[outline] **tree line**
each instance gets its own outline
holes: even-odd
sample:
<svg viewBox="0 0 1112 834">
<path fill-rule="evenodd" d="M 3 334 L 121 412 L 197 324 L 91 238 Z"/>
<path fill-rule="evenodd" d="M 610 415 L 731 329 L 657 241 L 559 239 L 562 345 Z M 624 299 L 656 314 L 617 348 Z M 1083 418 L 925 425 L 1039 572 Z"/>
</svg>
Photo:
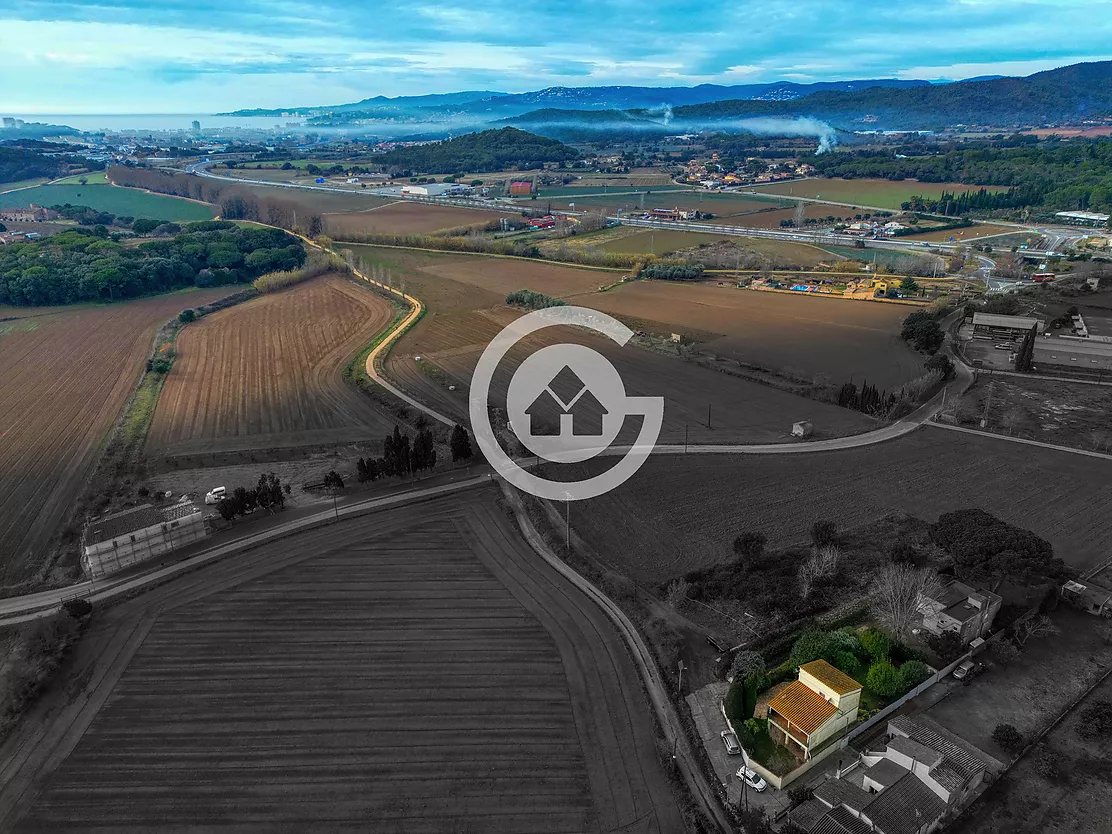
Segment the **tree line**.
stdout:
<svg viewBox="0 0 1112 834">
<path fill-rule="evenodd" d="M 105 167 L 103 162 L 98 162 L 78 157 L 47 156 L 41 151 L 49 150 L 53 153 L 64 151 L 67 146 L 59 144 L 21 140 L 0 143 L 0 182 L 17 182 L 23 180 L 38 178 L 59 178 L 76 169 L 85 170 L 100 170 Z"/>
<path fill-rule="evenodd" d="M 152 240 L 132 248 L 107 238 L 106 228 L 68 230 L 39 241 L 19 242 L 0 249 L 0 304 L 19 306 L 58 305 L 89 301 L 115 301 L 192 286 L 207 287 L 250 282 L 264 273 L 297 268 L 305 262 L 306 254 L 301 241 L 278 229 L 243 228 L 229 222 L 204 221 L 185 225 L 183 233 L 171 238 Z"/>
<path fill-rule="evenodd" d="M 544 163 L 570 162 L 580 157 L 579 152 L 561 142 L 510 127 L 467 134 L 441 142 L 396 148 L 375 158 L 383 165 L 419 171 L 455 174 L 470 171 L 494 171 L 541 168 Z"/>
</svg>

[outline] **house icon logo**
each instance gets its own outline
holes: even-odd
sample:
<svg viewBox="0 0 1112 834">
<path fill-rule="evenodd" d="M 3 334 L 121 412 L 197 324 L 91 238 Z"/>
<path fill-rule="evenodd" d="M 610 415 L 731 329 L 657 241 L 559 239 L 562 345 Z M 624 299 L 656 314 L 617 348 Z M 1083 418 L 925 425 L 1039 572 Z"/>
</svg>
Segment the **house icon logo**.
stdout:
<svg viewBox="0 0 1112 834">
<path fill-rule="evenodd" d="M 579 463 L 603 454 L 622 454 L 620 461 L 601 474 L 579 481 L 554 481 L 539 477 L 518 464 L 503 450 L 491 425 L 489 394 L 497 366 L 513 346 L 538 330 L 553 326 L 570 325 L 598 332 L 623 347 L 634 333 L 613 317 L 586 308 L 562 306 L 531 312 L 505 327 L 485 349 L 473 373 L 469 407 L 473 433 L 484 456 L 507 481 L 541 498 L 578 500 L 598 496 L 626 481 L 644 462 L 654 447 L 663 423 L 664 398 L 627 395 L 621 377 L 612 362 L 598 350 L 574 342 L 551 344 L 529 355 L 514 371 L 507 390 L 505 405 L 510 429 L 527 451 L 538 458 L 557 463 Z M 620 447 L 612 446 L 629 417 L 642 417 L 634 444 Z"/>
<path fill-rule="evenodd" d="M 569 366 L 565 365 L 524 412 L 529 418 L 529 434 L 534 437 L 548 435 L 562 436 L 571 435 L 599 437 L 603 435 L 603 419 L 608 410 Z"/>
</svg>

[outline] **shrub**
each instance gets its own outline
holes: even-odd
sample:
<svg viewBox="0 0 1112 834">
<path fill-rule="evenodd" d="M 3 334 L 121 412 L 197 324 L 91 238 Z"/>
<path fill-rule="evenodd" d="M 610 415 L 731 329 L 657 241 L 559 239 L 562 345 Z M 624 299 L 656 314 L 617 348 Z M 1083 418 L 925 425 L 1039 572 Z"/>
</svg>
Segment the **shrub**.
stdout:
<svg viewBox="0 0 1112 834">
<path fill-rule="evenodd" d="M 752 710 L 746 715 L 746 688 L 744 680 L 736 680 L 731 684 L 724 701 L 725 715 L 732 721 L 740 723 L 753 717 Z"/>
<path fill-rule="evenodd" d="M 509 305 L 522 307 L 531 310 L 537 310 L 559 306 L 566 306 L 567 302 L 528 289 L 522 289 L 510 293 L 506 296 L 505 303 Z"/>
<path fill-rule="evenodd" d="M 911 660 L 904 663 L 899 669 L 900 680 L 902 689 L 906 692 L 913 688 L 918 686 L 930 677 L 931 672 L 925 663 L 917 660 Z"/>
<path fill-rule="evenodd" d="M 992 738 L 1001 748 L 1010 753 L 1016 753 L 1023 747 L 1024 741 L 1022 734 L 1012 724 L 1002 723 L 996 726 L 992 734 Z"/>
<path fill-rule="evenodd" d="M 859 640 L 855 634 L 850 631 L 837 630 L 828 634 L 828 644 L 835 657 L 839 654 L 844 653 L 848 653 L 856 657 L 860 657 L 864 651 Z"/>
<path fill-rule="evenodd" d="M 866 678 L 866 686 L 873 692 L 883 698 L 892 698 L 901 693 L 901 681 L 900 676 L 895 667 L 888 660 L 880 659 L 873 662 L 868 671 Z"/>
<path fill-rule="evenodd" d="M 184 324 L 192 322 L 195 320 L 196 316 L 195 310 L 190 308 L 191 309 L 186 309 L 180 312 L 178 317 L 180 322 Z"/>
<path fill-rule="evenodd" d="M 853 653 L 844 651 L 839 651 L 836 656 L 834 663 L 835 667 L 851 677 L 857 680 L 862 670 L 861 664 Z"/>
<path fill-rule="evenodd" d="M 734 553 L 746 560 L 758 560 L 763 555 L 767 540 L 766 535 L 753 531 L 748 531 L 741 534 L 734 540 L 733 547 Z"/>
<path fill-rule="evenodd" d="M 797 638 L 792 648 L 788 661 L 795 666 L 799 666 L 821 658 L 830 652 L 830 639 L 828 633 L 813 630 L 805 632 Z"/>
<path fill-rule="evenodd" d="M 820 520 L 815 522 L 812 526 L 810 531 L 812 543 L 817 549 L 829 545 L 836 545 L 838 542 L 837 525 L 831 521 Z"/>
<path fill-rule="evenodd" d="M 76 640 L 81 631 L 81 624 L 73 617 L 60 614 L 35 621 L 25 626 L 18 632 L 6 667 L 0 675 L 0 717 L 9 721 L 19 716 L 39 695 L 56 670 L 69 646 Z"/>
<path fill-rule="evenodd" d="M 736 653 L 731 663 L 729 675 L 733 680 L 744 679 L 754 673 L 763 675 L 766 668 L 765 660 L 759 652 L 744 650 Z"/>
<path fill-rule="evenodd" d="M 76 620 L 80 620 L 88 616 L 92 611 L 92 604 L 86 599 L 80 597 L 75 599 L 67 600 L 62 606 L 62 610 L 68 615 Z"/>
<path fill-rule="evenodd" d="M 875 628 L 869 627 L 860 632 L 859 637 L 860 643 L 864 649 L 873 660 L 883 659 L 888 657 L 891 649 L 891 640 L 882 632 Z"/>
<path fill-rule="evenodd" d="M 1112 702 L 1100 700 L 1094 702 L 1081 711 L 1081 719 L 1077 729 L 1078 735 L 1084 739 L 1091 739 L 1106 738 L 1112 735 Z"/>
</svg>

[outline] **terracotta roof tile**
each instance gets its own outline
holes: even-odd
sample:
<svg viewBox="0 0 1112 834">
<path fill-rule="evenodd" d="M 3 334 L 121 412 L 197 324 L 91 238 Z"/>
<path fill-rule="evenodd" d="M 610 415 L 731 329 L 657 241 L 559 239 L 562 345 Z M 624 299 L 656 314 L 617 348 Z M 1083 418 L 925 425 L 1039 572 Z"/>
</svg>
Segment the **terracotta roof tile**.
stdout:
<svg viewBox="0 0 1112 834">
<path fill-rule="evenodd" d="M 820 659 L 800 666 L 801 671 L 805 671 L 838 694 L 843 695 L 863 689 L 861 684 L 826 661 Z"/>
<path fill-rule="evenodd" d="M 776 695 L 769 703 L 769 708 L 783 717 L 801 731 L 809 735 L 819 728 L 837 712 L 837 708 L 797 679 Z"/>
</svg>

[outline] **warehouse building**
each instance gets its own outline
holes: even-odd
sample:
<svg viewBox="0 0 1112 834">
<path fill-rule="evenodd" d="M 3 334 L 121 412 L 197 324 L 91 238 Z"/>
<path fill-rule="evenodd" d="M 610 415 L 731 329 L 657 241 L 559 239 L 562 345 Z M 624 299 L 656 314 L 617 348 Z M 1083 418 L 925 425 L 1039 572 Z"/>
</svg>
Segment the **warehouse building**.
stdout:
<svg viewBox="0 0 1112 834">
<path fill-rule="evenodd" d="M 1064 211 L 1055 213 L 1055 218 L 1062 222 L 1079 225 L 1098 226 L 1107 224 L 1111 215 L 1092 212 L 1080 211 Z"/>
<path fill-rule="evenodd" d="M 990 339 L 1022 339 L 1035 326 L 1040 334 L 1044 329 L 1044 322 L 1039 318 L 993 314 L 977 312 L 973 317 L 973 338 Z"/>
<path fill-rule="evenodd" d="M 81 563 L 86 575 L 94 579 L 111 575 L 133 565 L 205 538 L 208 534 L 200 508 L 186 500 L 172 506 L 160 509 L 148 504 L 105 516 L 86 524 L 83 536 Z"/>
</svg>

